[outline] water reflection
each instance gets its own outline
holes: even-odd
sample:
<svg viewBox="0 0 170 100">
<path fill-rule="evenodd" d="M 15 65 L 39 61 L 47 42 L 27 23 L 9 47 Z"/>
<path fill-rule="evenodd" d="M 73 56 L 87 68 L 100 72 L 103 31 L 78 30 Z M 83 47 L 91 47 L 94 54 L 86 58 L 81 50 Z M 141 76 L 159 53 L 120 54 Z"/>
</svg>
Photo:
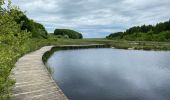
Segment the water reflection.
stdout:
<svg viewBox="0 0 170 100">
<path fill-rule="evenodd" d="M 71 100 L 170 100 L 170 52 L 143 51 L 127 50 L 109 49 L 86 49 L 82 50 L 68 50 L 56 52 L 48 61 L 48 65 L 54 70 L 53 77 L 60 87 L 68 97 Z"/>
</svg>

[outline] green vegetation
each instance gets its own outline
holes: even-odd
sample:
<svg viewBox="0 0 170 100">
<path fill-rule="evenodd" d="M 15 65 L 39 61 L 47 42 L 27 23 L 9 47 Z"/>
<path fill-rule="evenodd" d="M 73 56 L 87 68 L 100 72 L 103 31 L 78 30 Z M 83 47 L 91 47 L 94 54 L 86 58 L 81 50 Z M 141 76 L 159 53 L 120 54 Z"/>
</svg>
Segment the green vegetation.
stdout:
<svg viewBox="0 0 170 100">
<path fill-rule="evenodd" d="M 82 39 L 83 38 L 82 34 L 73 30 L 67 29 L 57 29 L 54 31 L 54 35 L 64 36 L 65 38 L 76 39 Z"/>
<path fill-rule="evenodd" d="M 48 36 L 47 32 L 44 27 L 40 24 L 35 22 L 27 17 L 21 10 L 16 7 L 12 6 L 10 1 L 8 1 L 8 4 L 5 4 L 4 0 L 0 0 L 0 100 L 9 100 L 11 95 L 12 86 L 15 84 L 15 80 L 12 80 L 10 77 L 11 71 L 15 66 L 16 61 L 23 55 L 27 53 L 38 49 L 44 46 L 49 45 L 70 45 L 91 44 L 105 44 L 110 45 L 117 48 L 125 49 L 130 48 L 138 49 L 153 50 L 151 49 L 158 50 L 170 50 L 170 43 L 168 42 L 144 42 L 146 41 L 140 42 L 130 42 L 125 40 L 118 40 L 98 39 L 81 39 L 83 38 L 81 34 L 72 30 L 64 29 L 56 29 L 54 34 L 49 34 Z M 152 36 L 157 36 L 157 38 L 156 39 L 169 41 L 169 31 L 166 27 L 166 31 L 162 31 L 161 28 L 156 30 L 155 31 L 158 32 L 153 34 L 151 33 L 155 30 L 150 31 L 146 31 L 148 32 L 143 34 L 142 33 L 141 31 L 142 36 L 142 38 L 144 34 L 152 34 L 151 36 L 153 38 Z M 120 33 L 115 37 L 120 38 L 128 38 L 127 40 L 131 37 L 134 33 L 126 35 L 119 35 Z M 50 54 L 47 54 L 47 58 L 43 58 L 44 61 L 48 60 L 47 59 Z M 161 26 L 157 25 L 154 27 L 160 27 L 165 26 L 161 24 Z M 4 5 L 8 5 L 5 8 Z M 147 35 L 145 38 L 149 38 Z M 169 25 L 168 21 L 167 26 Z M 159 36 L 161 33 L 161 37 Z"/>
<path fill-rule="evenodd" d="M 11 71 L 19 57 L 20 57 L 24 54 L 37 49 L 45 45 L 47 45 L 51 43 L 55 40 L 47 36 L 47 33 L 45 29 L 42 25 L 35 22 L 27 18 L 21 10 L 16 7 L 12 6 L 10 1 L 9 0 L 7 5 L 4 1 L 5 0 L 0 0 L 0 100 L 9 100 L 11 95 L 12 86 L 14 85 L 15 81 L 10 78 Z M 46 38 L 47 38 L 49 39 L 43 39 Z M 6 7 L 5 5 L 6 5 L 8 6 Z"/>
<path fill-rule="evenodd" d="M 25 31 L 21 31 L 20 26 L 21 25 L 18 25 L 14 19 L 15 12 L 11 11 L 11 9 L 13 9 L 9 4 L 7 9 L 1 7 L 4 3 L 4 1 L 0 0 L 0 99 L 3 100 L 8 100 L 9 98 L 9 93 L 11 89 L 10 87 L 14 84 L 14 81 L 9 78 L 10 72 L 16 61 L 19 56 L 21 56 L 21 55 L 25 49 L 23 46 L 24 41 L 27 41 L 30 36 L 30 33 L 28 33 Z"/>
<path fill-rule="evenodd" d="M 132 41 L 170 41 L 170 19 L 169 21 L 162 23 L 160 23 L 154 26 L 150 25 L 136 26 L 126 30 L 125 32 L 121 32 L 113 33 L 106 37 L 106 38 L 111 39 L 120 39 Z"/>
<path fill-rule="evenodd" d="M 32 37 L 35 38 L 47 38 L 47 32 L 43 25 L 42 25 L 39 23 L 35 22 L 27 17 L 23 12 L 17 9 L 11 9 L 11 12 L 15 12 L 14 19 L 17 23 L 18 24 L 22 25 L 21 26 L 21 30 L 27 30 L 25 31 L 30 32 Z"/>
</svg>

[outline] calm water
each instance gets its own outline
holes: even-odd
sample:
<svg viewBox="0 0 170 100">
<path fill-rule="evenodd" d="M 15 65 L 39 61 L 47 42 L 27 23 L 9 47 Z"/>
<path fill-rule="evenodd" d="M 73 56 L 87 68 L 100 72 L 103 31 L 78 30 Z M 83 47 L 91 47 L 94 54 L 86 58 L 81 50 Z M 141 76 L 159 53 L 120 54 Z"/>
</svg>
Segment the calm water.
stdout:
<svg viewBox="0 0 170 100">
<path fill-rule="evenodd" d="M 125 50 L 115 49 L 84 49 L 80 50 L 66 50 L 55 52 L 53 56 L 48 60 L 48 65 L 54 70 L 53 77 L 57 83 L 69 99 L 70 100 L 170 100 L 170 52 L 146 51 Z"/>
</svg>

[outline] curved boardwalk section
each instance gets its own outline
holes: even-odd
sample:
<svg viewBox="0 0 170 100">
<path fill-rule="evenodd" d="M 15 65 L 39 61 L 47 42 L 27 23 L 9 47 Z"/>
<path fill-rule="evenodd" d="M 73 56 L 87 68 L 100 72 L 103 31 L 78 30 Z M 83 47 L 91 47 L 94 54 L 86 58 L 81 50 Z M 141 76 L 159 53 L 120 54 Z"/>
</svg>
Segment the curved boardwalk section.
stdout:
<svg viewBox="0 0 170 100">
<path fill-rule="evenodd" d="M 67 100 L 66 96 L 63 93 L 59 88 L 55 82 L 51 77 L 50 73 L 47 70 L 42 61 L 42 57 L 45 52 L 50 50 L 53 47 L 51 46 L 46 46 L 36 51 L 28 54 L 19 59 L 17 63 L 16 62 L 16 66 L 12 73 L 12 77 L 16 80 L 16 84 L 14 88 L 13 93 L 12 100 Z"/>
</svg>

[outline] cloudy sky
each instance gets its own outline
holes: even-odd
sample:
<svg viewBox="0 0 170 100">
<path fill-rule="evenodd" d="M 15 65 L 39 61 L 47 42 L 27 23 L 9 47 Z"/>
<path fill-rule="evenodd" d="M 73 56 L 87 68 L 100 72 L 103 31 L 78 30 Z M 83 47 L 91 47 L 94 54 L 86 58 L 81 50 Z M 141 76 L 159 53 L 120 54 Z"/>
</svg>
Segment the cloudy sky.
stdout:
<svg viewBox="0 0 170 100">
<path fill-rule="evenodd" d="M 25 11 L 29 18 L 30 18 L 38 22 L 43 24 L 49 32 L 53 32 L 55 28 L 66 28 L 73 29 L 82 33 L 84 37 L 89 38 L 100 37 L 104 37 L 109 34 L 113 32 L 123 31 L 128 28 L 136 25 L 151 24 L 155 24 L 158 22 L 162 22 L 166 21 L 170 19 L 170 0 L 12 0 L 14 4 L 18 6 L 24 11 Z"/>
</svg>

